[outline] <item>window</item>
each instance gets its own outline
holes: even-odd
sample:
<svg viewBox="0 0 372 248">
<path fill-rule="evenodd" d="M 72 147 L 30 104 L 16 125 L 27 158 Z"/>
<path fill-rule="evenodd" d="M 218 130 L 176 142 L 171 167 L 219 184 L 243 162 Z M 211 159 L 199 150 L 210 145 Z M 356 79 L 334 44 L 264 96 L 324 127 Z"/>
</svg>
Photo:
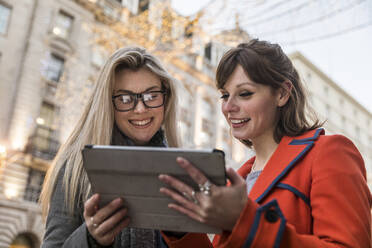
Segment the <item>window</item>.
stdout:
<svg viewBox="0 0 372 248">
<path fill-rule="evenodd" d="M 43 101 L 40 112 L 40 117 L 37 118 L 37 123 L 46 127 L 51 128 L 53 127 L 54 119 L 55 107 L 51 104 L 44 102 Z"/>
<path fill-rule="evenodd" d="M 324 95 L 327 96 L 328 96 L 328 94 L 329 90 L 327 86 L 324 86 Z"/>
<path fill-rule="evenodd" d="M 326 104 L 325 109 L 325 117 L 329 120 L 331 117 L 331 108 L 329 104 Z"/>
<path fill-rule="evenodd" d="M 103 6 L 103 10 L 104 14 L 110 17 L 114 17 L 115 15 L 115 11 L 113 7 L 106 4 Z"/>
<path fill-rule="evenodd" d="M 208 44 L 206 44 L 204 51 L 204 56 L 209 60 L 211 60 L 211 56 L 212 44 L 210 41 Z"/>
<path fill-rule="evenodd" d="M 56 55 L 52 54 L 51 54 L 48 62 L 45 74 L 45 77 L 49 80 L 57 82 L 59 82 L 61 76 L 63 72 L 64 60 Z"/>
<path fill-rule="evenodd" d="M 8 25 L 10 17 L 11 9 L 8 7 L 7 7 L 0 3 L 0 34 L 6 34 L 7 32 Z"/>
<path fill-rule="evenodd" d="M 162 14 L 162 18 L 161 37 L 163 42 L 169 42 L 171 37 L 172 31 L 173 18 L 171 10 L 167 9 L 165 9 Z"/>
<path fill-rule="evenodd" d="M 341 108 L 343 108 L 344 104 L 344 99 L 340 98 L 339 103 Z"/>
<path fill-rule="evenodd" d="M 180 129 L 180 131 L 182 139 L 186 144 L 187 145 L 192 145 L 193 143 L 192 138 L 192 131 L 191 129 L 194 115 L 193 117 L 192 113 L 193 109 L 193 104 L 190 87 L 186 84 L 182 84 L 179 86 L 181 86 L 179 90 L 180 94 L 179 101 L 179 108 L 180 110 L 179 115 L 180 125 L 179 123 Z M 180 81 L 184 81 L 181 78 Z"/>
<path fill-rule="evenodd" d="M 149 8 L 149 0 L 139 0 L 138 8 L 138 12 L 139 14 L 143 12 L 148 10 Z"/>
<path fill-rule="evenodd" d="M 355 136 L 358 141 L 359 141 L 361 137 L 360 136 L 360 129 L 357 125 L 355 128 Z"/>
<path fill-rule="evenodd" d="M 341 116 L 341 125 L 340 127 L 343 133 L 346 133 L 347 131 L 347 127 L 348 129 L 347 125 L 346 118 L 345 116 Z"/>
<path fill-rule="evenodd" d="M 232 154 L 231 155 L 232 147 L 232 139 L 230 131 L 226 128 L 223 128 L 222 135 L 222 148 L 225 153 L 225 154 L 227 158 L 231 158 Z"/>
<path fill-rule="evenodd" d="M 58 36 L 62 38 L 67 39 L 69 36 L 71 31 L 73 19 L 73 17 L 61 11 L 60 11 L 57 16 L 54 27 L 53 28 L 53 33 Z"/>
<path fill-rule="evenodd" d="M 54 123 L 55 119 L 56 107 L 53 105 L 43 101 L 40 111 L 40 116 L 36 120 L 37 125 L 35 130 L 33 134 L 29 139 L 28 143 L 26 147 L 26 153 L 30 153 L 34 156 L 47 160 L 52 160 L 56 154 L 59 147 L 59 143 L 56 137 L 57 137 Z"/>
<path fill-rule="evenodd" d="M 210 120 L 206 118 L 203 118 L 202 121 L 202 131 L 209 134 L 210 135 L 212 135 L 213 129 L 213 122 Z"/>
<path fill-rule="evenodd" d="M 310 91 L 308 94 L 308 104 L 312 106 L 314 101 L 313 98 L 314 97 L 312 93 Z"/>
<path fill-rule="evenodd" d="M 194 31 L 195 27 L 194 24 L 195 26 L 195 21 L 190 21 L 190 22 L 186 24 L 185 28 L 184 35 L 186 38 L 192 38 Z"/>
<path fill-rule="evenodd" d="M 30 168 L 29 174 L 28 175 L 27 186 L 25 191 L 24 198 L 27 201 L 38 202 L 43 183 L 45 176 L 45 172 L 38 170 Z"/>
<path fill-rule="evenodd" d="M 36 120 L 36 121 L 38 125 L 35 132 L 34 139 L 34 144 L 37 149 L 41 151 L 45 151 L 48 150 L 51 144 L 50 143 L 54 136 L 54 131 L 53 127 L 54 121 L 55 107 L 51 104 L 44 102 L 43 103 L 41 107 L 40 114 L 40 115 Z"/>
<path fill-rule="evenodd" d="M 212 142 L 213 134 L 215 131 L 214 125 L 215 123 L 213 122 L 214 118 L 214 114 L 213 105 L 206 99 L 204 99 L 201 104 L 201 121 L 200 144 L 204 147 L 208 147 L 212 146 Z"/>
<path fill-rule="evenodd" d="M 92 53 L 92 62 L 95 66 L 100 67 L 105 63 L 106 55 L 106 51 L 101 47 L 94 47 Z"/>
</svg>

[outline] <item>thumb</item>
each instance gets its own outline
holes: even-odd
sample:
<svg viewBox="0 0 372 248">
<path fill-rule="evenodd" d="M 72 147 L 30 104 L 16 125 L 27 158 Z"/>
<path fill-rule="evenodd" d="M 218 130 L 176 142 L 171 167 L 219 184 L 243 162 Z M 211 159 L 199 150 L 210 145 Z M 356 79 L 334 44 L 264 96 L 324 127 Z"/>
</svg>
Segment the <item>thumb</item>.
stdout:
<svg viewBox="0 0 372 248">
<path fill-rule="evenodd" d="M 231 186 L 238 185 L 238 184 L 242 184 L 243 183 L 244 185 L 245 181 L 244 178 L 239 175 L 233 168 L 229 168 L 226 170 L 226 174 L 231 183 Z"/>
<path fill-rule="evenodd" d="M 85 204 L 84 208 L 85 210 L 85 214 L 88 216 L 93 216 L 97 210 L 99 201 L 100 200 L 100 196 L 99 194 L 95 194 L 89 198 Z"/>
</svg>

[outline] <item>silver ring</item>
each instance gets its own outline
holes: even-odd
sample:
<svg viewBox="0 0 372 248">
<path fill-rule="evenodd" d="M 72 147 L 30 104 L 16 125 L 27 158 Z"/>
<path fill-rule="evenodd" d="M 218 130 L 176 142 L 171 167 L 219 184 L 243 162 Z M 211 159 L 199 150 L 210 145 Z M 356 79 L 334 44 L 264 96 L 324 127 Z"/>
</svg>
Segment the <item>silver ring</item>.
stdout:
<svg viewBox="0 0 372 248">
<path fill-rule="evenodd" d="M 203 184 L 199 184 L 198 187 L 199 185 L 199 190 L 205 194 L 205 195 L 210 196 L 211 194 L 211 189 L 212 183 L 208 180 Z"/>
<path fill-rule="evenodd" d="M 185 192 L 182 192 L 183 196 L 188 200 L 191 201 L 192 199 L 192 197 Z"/>
<path fill-rule="evenodd" d="M 98 227 L 98 224 L 94 223 L 94 217 L 92 217 L 94 216 L 90 217 L 91 222 L 93 227 L 95 228 Z"/>
<path fill-rule="evenodd" d="M 195 204 L 198 204 L 199 203 L 196 197 L 196 193 L 193 189 L 191 195 L 192 193 L 192 197 Z"/>
<path fill-rule="evenodd" d="M 194 190 L 191 192 L 191 196 L 185 192 L 182 192 L 183 195 L 187 200 L 192 201 L 196 204 L 198 204 L 198 199 L 197 201 L 195 194 L 196 196 L 196 192 Z"/>
</svg>

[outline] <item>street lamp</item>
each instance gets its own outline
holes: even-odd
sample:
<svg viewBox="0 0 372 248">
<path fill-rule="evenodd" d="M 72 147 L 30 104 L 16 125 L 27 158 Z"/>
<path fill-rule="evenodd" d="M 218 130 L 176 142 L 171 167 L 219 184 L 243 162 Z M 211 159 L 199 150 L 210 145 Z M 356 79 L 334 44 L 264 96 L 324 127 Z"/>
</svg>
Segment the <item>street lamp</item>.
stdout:
<svg viewBox="0 0 372 248">
<path fill-rule="evenodd" d="M 1 155 L 6 154 L 6 147 L 4 145 L 0 145 L 0 153 Z"/>
<path fill-rule="evenodd" d="M 7 156 L 6 151 L 6 147 L 4 145 L 0 145 L 0 168 L 3 164 L 4 162 L 5 164 L 6 154 Z"/>
<path fill-rule="evenodd" d="M 8 182 L 4 181 L 4 177 L 3 177 L 2 173 L 4 173 L 5 165 L 8 161 L 9 163 L 9 158 L 7 153 L 7 149 L 6 146 L 2 145 L 0 145 L 0 183 L 2 184 L 3 188 L 3 192 L 6 197 L 6 198 L 11 199 L 17 197 L 18 193 L 18 189 L 17 188 L 12 182 Z M 15 155 L 11 156 L 13 158 L 14 156 Z"/>
</svg>

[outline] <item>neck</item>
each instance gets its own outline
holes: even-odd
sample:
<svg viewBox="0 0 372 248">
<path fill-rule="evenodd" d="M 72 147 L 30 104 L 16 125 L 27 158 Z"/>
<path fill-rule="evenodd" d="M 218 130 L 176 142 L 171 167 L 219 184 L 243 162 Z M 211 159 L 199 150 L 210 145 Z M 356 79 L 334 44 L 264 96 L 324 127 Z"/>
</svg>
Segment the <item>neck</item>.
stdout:
<svg viewBox="0 0 372 248">
<path fill-rule="evenodd" d="M 276 149 L 278 145 L 272 137 L 271 138 L 262 140 L 263 141 L 256 141 L 251 143 L 253 143 L 253 147 L 255 151 L 256 155 L 256 157 L 253 165 L 254 171 L 263 170 L 269 160 Z"/>
</svg>

